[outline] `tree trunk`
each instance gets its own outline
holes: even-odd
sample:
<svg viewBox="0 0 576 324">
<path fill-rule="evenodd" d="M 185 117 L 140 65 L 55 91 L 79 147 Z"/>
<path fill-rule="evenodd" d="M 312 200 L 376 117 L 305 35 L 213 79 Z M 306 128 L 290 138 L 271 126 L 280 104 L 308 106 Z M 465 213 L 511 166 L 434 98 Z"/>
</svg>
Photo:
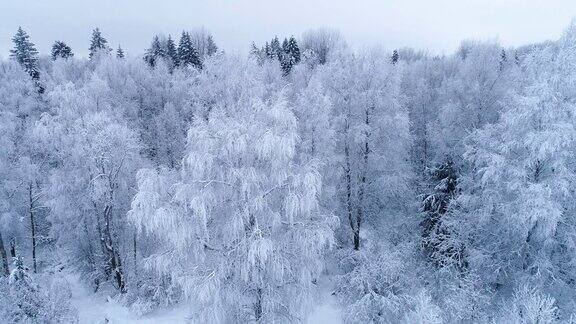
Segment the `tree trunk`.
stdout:
<svg viewBox="0 0 576 324">
<path fill-rule="evenodd" d="M 11 257 L 14 258 L 16 257 L 16 243 L 14 238 L 13 237 L 10 241 L 10 249 Z"/>
<path fill-rule="evenodd" d="M 137 279 L 138 274 L 137 259 L 137 233 L 135 232 L 133 236 L 133 253 L 134 271 L 134 275 Z"/>
<path fill-rule="evenodd" d="M 260 288 L 258 288 L 256 294 L 256 301 L 254 307 L 255 316 L 255 320 L 257 323 L 261 321 L 262 313 L 262 289 Z"/>
<path fill-rule="evenodd" d="M 352 190 L 351 171 L 350 158 L 349 145 L 347 141 L 344 148 L 345 152 L 345 166 L 346 188 L 347 212 L 348 216 L 349 224 L 353 234 L 353 239 L 354 249 L 357 250 L 359 249 L 359 234 L 357 228 L 356 229 L 357 221 L 354 217 L 353 209 L 352 204 Z"/>
<path fill-rule="evenodd" d="M 119 254 L 114 249 L 113 268 L 114 266 L 115 277 L 116 283 L 121 293 L 125 293 L 126 292 L 125 285 L 125 281 L 122 266 L 121 260 Z"/>
<path fill-rule="evenodd" d="M 112 206 L 107 206 L 104 213 L 105 225 L 105 245 L 108 256 L 109 261 L 111 270 L 114 274 L 114 278 L 116 282 L 117 287 L 122 293 L 125 292 L 125 282 L 123 272 L 121 259 L 119 254 L 115 246 L 111 230 L 111 222 Z"/>
<path fill-rule="evenodd" d="M 0 256 L 2 264 L 2 271 L 3 275 L 8 276 L 9 274 L 9 268 L 6 250 L 5 251 L 4 243 L 1 231 L 0 232 Z"/>
<path fill-rule="evenodd" d="M 365 135 L 365 140 L 363 152 L 363 164 L 362 173 L 360 177 L 360 180 L 358 192 L 358 200 L 356 221 L 356 225 L 354 233 L 354 246 L 355 250 L 359 250 L 360 244 L 360 231 L 361 223 L 363 216 L 363 207 L 366 182 L 366 177 L 368 169 L 368 160 L 370 151 L 369 142 L 371 134 L 368 130 Z M 370 123 L 369 114 L 369 110 L 366 110 L 365 125 L 369 130 Z"/>
<path fill-rule="evenodd" d="M 32 250 L 33 272 L 36 273 L 37 271 L 36 248 L 36 230 L 35 217 L 34 208 L 33 187 L 31 181 L 29 184 L 29 213 L 31 230 Z"/>
<path fill-rule="evenodd" d="M 108 263 L 104 268 L 104 275 L 106 280 L 108 280 L 111 273 L 109 264 L 108 251 L 107 247 L 106 246 L 106 241 L 103 227 L 105 226 L 102 224 L 106 222 L 101 219 L 101 218 L 99 213 L 96 213 L 96 228 L 97 230 L 99 243 L 102 255 L 106 256 L 107 258 L 106 262 L 108 262 Z M 94 209 L 98 209 L 97 203 L 93 202 Z M 96 270 L 99 267 L 95 267 Z"/>
</svg>

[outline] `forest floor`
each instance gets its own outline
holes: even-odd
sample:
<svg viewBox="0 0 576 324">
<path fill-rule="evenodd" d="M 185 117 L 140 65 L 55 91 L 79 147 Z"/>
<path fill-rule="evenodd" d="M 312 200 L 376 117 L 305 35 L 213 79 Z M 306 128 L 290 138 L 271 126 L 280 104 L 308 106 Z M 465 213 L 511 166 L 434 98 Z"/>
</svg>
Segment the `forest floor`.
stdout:
<svg viewBox="0 0 576 324">
<path fill-rule="evenodd" d="M 72 301 L 78 310 L 80 323 L 93 324 L 102 324 L 106 323 L 119 324 L 144 323 L 156 324 L 167 323 L 187 323 L 186 319 L 188 312 L 187 308 L 182 306 L 169 310 L 156 311 L 150 314 L 143 316 L 138 316 L 129 310 L 130 309 L 112 298 L 107 297 L 105 293 L 100 293 L 94 294 L 89 288 L 82 284 L 77 276 L 70 275 L 68 280 L 72 291 Z M 322 291 L 319 299 L 319 305 L 315 307 L 306 322 L 310 324 L 338 324 L 342 322 L 340 311 L 337 306 L 336 298 L 331 294 L 331 287 L 326 279 L 321 286 Z"/>
<path fill-rule="evenodd" d="M 306 322 L 309 324 L 339 324 L 343 322 L 341 317 L 341 313 L 339 307 L 338 309 L 337 300 L 333 294 L 332 296 L 333 286 L 328 278 L 325 277 L 320 279 L 320 288 L 321 294 L 318 300 L 319 302 L 310 315 Z"/>
</svg>

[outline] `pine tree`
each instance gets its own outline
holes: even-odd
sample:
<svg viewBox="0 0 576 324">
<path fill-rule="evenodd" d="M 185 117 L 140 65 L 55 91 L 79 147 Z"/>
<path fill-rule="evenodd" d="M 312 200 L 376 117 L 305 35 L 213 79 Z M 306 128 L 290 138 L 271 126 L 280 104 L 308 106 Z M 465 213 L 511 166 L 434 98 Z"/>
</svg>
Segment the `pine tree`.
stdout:
<svg viewBox="0 0 576 324">
<path fill-rule="evenodd" d="M 147 63 L 152 67 L 154 67 L 158 58 L 160 57 L 164 57 L 165 53 L 162 47 L 162 45 L 158 36 L 154 36 L 153 40 L 149 49 L 147 50 L 144 58 Z"/>
<path fill-rule="evenodd" d="M 259 65 L 263 65 L 262 64 L 266 59 L 267 58 L 264 47 L 259 48 L 253 41 L 252 43 L 250 53 L 257 61 Z"/>
<path fill-rule="evenodd" d="M 23 262 L 20 256 L 17 256 L 13 258 L 13 269 L 10 275 L 9 279 L 11 284 L 18 282 L 24 282 L 29 280 L 28 270 L 27 267 L 25 267 Z"/>
<path fill-rule="evenodd" d="M 61 41 L 57 41 L 53 44 L 51 54 L 52 60 L 55 60 L 59 58 L 67 59 L 71 57 L 74 55 L 71 48 L 65 43 Z"/>
<path fill-rule="evenodd" d="M 107 44 L 108 42 L 102 35 L 99 29 L 97 28 L 93 30 L 91 42 L 89 49 L 89 58 L 91 59 L 96 55 L 99 53 L 103 53 L 108 54 L 111 50 Z"/>
<path fill-rule="evenodd" d="M 288 39 L 285 38 L 282 44 L 282 48 L 278 58 L 280 62 L 284 75 L 288 75 L 294 65 L 300 62 L 300 52 L 296 41 L 293 36 Z"/>
<path fill-rule="evenodd" d="M 210 34 L 207 39 L 207 44 L 208 42 L 207 49 L 207 55 L 210 56 L 218 52 L 218 48 L 214 41 L 212 36 Z"/>
<path fill-rule="evenodd" d="M 282 52 L 288 54 L 289 52 L 288 43 L 288 39 L 286 38 L 285 37 L 282 43 L 282 47 L 281 45 Z"/>
<path fill-rule="evenodd" d="M 442 267 L 457 260 L 456 265 L 458 269 L 463 270 L 466 266 L 466 262 L 464 258 L 464 251 L 458 247 L 452 247 L 446 248 L 445 241 L 450 239 L 451 233 L 444 223 L 443 216 L 448 212 L 450 204 L 457 194 L 457 184 L 458 180 L 456 170 L 452 161 L 448 160 L 437 167 L 431 172 L 431 180 L 434 186 L 432 193 L 425 196 L 422 206 L 422 210 L 424 217 L 420 224 L 422 229 L 423 247 L 425 252 L 429 259 L 435 266 Z"/>
<path fill-rule="evenodd" d="M 196 50 L 193 46 L 189 33 L 183 32 L 179 42 L 178 51 L 178 57 L 180 65 L 184 67 L 191 65 L 194 67 L 201 69 L 202 68 L 202 64 L 199 58 L 198 54 Z"/>
<path fill-rule="evenodd" d="M 499 65 L 499 71 L 503 71 L 504 68 L 507 62 L 507 55 L 505 50 L 503 48 L 501 51 Z"/>
<path fill-rule="evenodd" d="M 268 58 L 272 57 L 271 56 L 270 46 L 268 42 L 266 42 L 264 48 L 263 46 L 263 51 L 266 57 Z"/>
<path fill-rule="evenodd" d="M 291 36 L 288 42 L 288 51 L 296 64 L 300 62 L 301 58 L 301 55 L 299 47 L 296 40 L 293 36 Z"/>
<path fill-rule="evenodd" d="M 37 69 L 38 65 L 38 52 L 35 47 L 33 43 L 29 41 L 29 36 L 20 26 L 16 34 L 12 39 L 14 44 L 14 48 L 10 52 L 10 57 L 19 63 L 23 67 L 25 71 L 29 74 L 35 79 L 39 79 L 39 73 Z"/>
<path fill-rule="evenodd" d="M 278 57 L 281 67 L 283 71 L 283 75 L 285 76 L 289 74 L 291 70 L 292 66 L 292 62 L 288 47 L 288 40 L 285 38 L 283 41 L 280 53 L 279 53 Z"/>
<path fill-rule="evenodd" d="M 391 62 L 394 66 L 398 61 L 399 57 L 399 54 L 397 50 L 394 50 L 391 58 Z"/>
<path fill-rule="evenodd" d="M 255 42 L 252 42 L 251 47 L 250 54 L 256 56 L 254 57 L 259 57 L 262 51 L 261 49 L 256 46 Z"/>
<path fill-rule="evenodd" d="M 24 264 L 20 256 L 15 256 L 13 263 L 14 267 L 9 277 L 9 284 L 13 302 L 17 304 L 19 310 L 17 314 L 12 315 L 14 320 L 26 322 L 30 320 L 34 321 L 40 314 L 42 305 L 42 301 L 39 295 L 39 288 L 28 274 L 28 269 Z"/>
<path fill-rule="evenodd" d="M 269 56 L 272 59 L 280 59 L 280 57 L 282 50 L 278 37 L 274 37 L 270 43 Z"/>
<path fill-rule="evenodd" d="M 125 57 L 125 55 L 123 49 L 122 50 L 121 46 L 118 46 L 116 53 L 116 57 L 120 59 L 124 59 Z"/>
<path fill-rule="evenodd" d="M 169 35 L 167 40 L 166 43 L 166 53 L 167 57 L 171 60 L 173 66 L 175 67 L 179 66 L 179 62 L 178 53 L 175 44 L 170 35 Z"/>
</svg>

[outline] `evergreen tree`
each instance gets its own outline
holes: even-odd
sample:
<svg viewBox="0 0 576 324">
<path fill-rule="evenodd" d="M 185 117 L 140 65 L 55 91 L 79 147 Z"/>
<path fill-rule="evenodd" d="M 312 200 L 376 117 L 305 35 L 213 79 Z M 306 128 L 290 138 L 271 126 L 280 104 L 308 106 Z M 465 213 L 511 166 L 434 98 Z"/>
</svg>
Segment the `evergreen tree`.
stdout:
<svg viewBox="0 0 576 324">
<path fill-rule="evenodd" d="M 277 58 L 275 59 L 280 59 L 280 56 L 282 52 L 282 50 L 278 37 L 274 37 L 271 42 L 270 45 L 269 53 L 269 57 L 272 59 Z"/>
<path fill-rule="evenodd" d="M 284 39 L 283 45 L 282 46 L 282 50 L 279 56 L 279 60 L 281 67 L 283 71 L 283 75 L 285 76 L 289 74 L 291 70 L 294 63 L 292 58 L 289 52 L 287 39 Z"/>
<path fill-rule="evenodd" d="M 71 48 L 65 43 L 61 41 L 57 41 L 53 44 L 52 48 L 51 53 L 52 60 L 55 60 L 59 58 L 67 59 L 71 57 L 74 55 Z"/>
<path fill-rule="evenodd" d="M 288 40 L 287 38 L 283 38 L 285 39 L 283 40 L 281 48 L 282 48 L 282 52 L 288 54 L 289 52 L 288 44 Z"/>
<path fill-rule="evenodd" d="M 145 57 L 145 61 L 152 67 L 154 67 L 158 58 L 165 58 L 166 56 L 166 51 L 165 51 L 159 38 L 159 36 L 155 36 L 152 42 L 150 47 L 146 52 Z"/>
<path fill-rule="evenodd" d="M 500 55 L 499 67 L 499 71 L 501 71 L 503 70 L 505 66 L 507 61 L 507 57 L 506 52 L 503 48 Z"/>
<path fill-rule="evenodd" d="M 116 57 L 120 59 L 124 59 L 125 57 L 125 55 L 123 49 L 122 50 L 121 46 L 118 46 L 116 53 Z"/>
<path fill-rule="evenodd" d="M 179 42 L 178 51 L 178 57 L 180 65 L 184 67 L 191 65 L 195 67 L 200 69 L 202 68 L 202 64 L 199 58 L 198 54 L 196 50 L 193 46 L 189 33 L 183 32 Z"/>
<path fill-rule="evenodd" d="M 300 62 L 301 58 L 301 55 L 299 47 L 296 40 L 293 36 L 291 36 L 288 42 L 288 51 L 296 64 Z"/>
<path fill-rule="evenodd" d="M 29 35 L 19 26 L 17 33 L 12 39 L 14 44 L 14 48 L 10 52 L 10 57 L 19 63 L 23 67 L 25 71 L 29 74 L 35 79 L 39 79 L 39 73 L 37 69 L 38 65 L 38 52 L 35 47 L 35 46 L 29 39 Z"/>
<path fill-rule="evenodd" d="M 22 321 L 26 322 L 29 320 L 34 321 L 40 314 L 42 303 L 43 302 L 39 295 L 39 288 L 28 274 L 28 269 L 24 264 L 20 256 L 16 256 L 13 260 L 13 265 L 14 267 L 9 277 L 9 281 L 11 297 L 18 307 L 18 311 L 14 314 L 12 314 L 12 318 L 18 322 Z"/>
<path fill-rule="evenodd" d="M 268 42 L 266 42 L 264 47 L 263 48 L 264 53 L 267 58 L 271 58 L 271 55 L 270 46 Z"/>
<path fill-rule="evenodd" d="M 89 49 L 89 58 L 91 59 L 98 53 L 102 52 L 108 54 L 111 50 L 107 44 L 108 42 L 102 35 L 99 29 L 97 28 L 93 30 L 91 42 Z"/>
<path fill-rule="evenodd" d="M 282 46 L 283 50 L 283 55 L 281 61 L 281 65 L 285 75 L 289 74 L 291 70 L 294 65 L 300 62 L 300 51 L 295 39 L 292 35 L 289 39 L 285 39 Z"/>
<path fill-rule="evenodd" d="M 170 35 L 169 35 L 167 40 L 166 43 L 166 53 L 167 57 L 171 60 L 172 65 L 175 67 L 179 66 L 179 62 L 178 53 L 175 44 Z"/>
<path fill-rule="evenodd" d="M 256 56 L 254 57 L 259 57 L 262 51 L 261 49 L 256 46 L 255 42 L 252 42 L 251 47 L 250 54 Z"/>
<path fill-rule="evenodd" d="M 399 57 L 399 54 L 397 50 L 394 50 L 391 58 L 391 62 L 394 66 L 398 61 Z"/>
<path fill-rule="evenodd" d="M 207 39 L 207 44 L 208 42 L 207 49 L 207 55 L 210 56 L 214 54 L 218 51 L 218 48 L 214 41 L 212 36 L 210 34 Z"/>
<path fill-rule="evenodd" d="M 466 266 L 463 248 L 451 246 L 445 243 L 450 239 L 451 234 L 449 229 L 444 223 L 443 217 L 449 210 L 449 205 L 455 197 L 457 193 L 457 175 L 456 170 L 452 161 L 448 160 L 432 170 L 430 177 L 434 187 L 431 193 L 425 196 L 422 206 L 422 210 L 424 217 L 420 224 L 422 230 L 423 246 L 425 252 L 429 259 L 435 266 L 440 267 L 450 265 L 456 265 L 458 269 L 463 270 Z"/>
<path fill-rule="evenodd" d="M 252 42 L 251 47 L 250 53 L 257 61 L 259 65 L 263 65 L 262 64 L 266 59 L 267 58 L 264 47 L 259 48 L 254 42 Z"/>
<path fill-rule="evenodd" d="M 279 56 L 279 60 L 284 73 L 284 75 L 288 75 L 291 71 L 292 67 L 300 61 L 300 52 L 298 46 L 293 36 L 289 39 L 285 38 L 282 44 L 282 50 Z"/>
</svg>

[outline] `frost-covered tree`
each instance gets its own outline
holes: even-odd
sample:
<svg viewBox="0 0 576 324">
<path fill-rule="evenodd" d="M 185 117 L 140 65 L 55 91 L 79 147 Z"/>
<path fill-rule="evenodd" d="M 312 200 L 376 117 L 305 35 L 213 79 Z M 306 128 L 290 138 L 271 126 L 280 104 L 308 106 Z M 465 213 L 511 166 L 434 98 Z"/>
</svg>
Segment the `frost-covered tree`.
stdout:
<svg viewBox="0 0 576 324">
<path fill-rule="evenodd" d="M 461 179 L 463 193 L 457 198 L 453 208 L 444 222 L 455 230 L 452 241 L 464 246 L 468 255 L 470 270 L 478 274 L 481 284 L 494 290 L 492 296 L 505 296 L 510 290 L 520 290 L 526 284 L 553 298 L 557 304 L 541 303 L 548 322 L 557 307 L 562 310 L 558 316 L 568 318 L 572 312 L 567 305 L 571 298 L 565 289 L 573 279 L 572 258 L 574 225 L 570 216 L 573 210 L 573 189 L 574 165 L 570 158 L 574 150 L 574 123 L 573 119 L 574 99 L 572 84 L 574 79 L 574 29 L 569 28 L 558 43 L 558 48 L 547 47 L 526 56 L 525 78 L 518 80 L 516 84 L 522 84 L 522 88 L 508 94 L 503 102 L 508 103 L 497 122 L 487 125 L 471 134 L 468 138 L 464 157 L 474 170 Z M 540 316 L 538 312 L 518 308 L 520 319 L 525 311 L 528 316 Z M 507 67 L 503 72 L 510 71 L 513 67 Z"/>
<path fill-rule="evenodd" d="M 398 61 L 399 59 L 399 54 L 397 50 L 394 50 L 392 55 L 391 58 L 391 63 L 395 65 Z"/>
<path fill-rule="evenodd" d="M 200 59 L 199 55 L 193 44 L 190 34 L 187 32 L 183 32 L 180 39 L 178 49 L 178 56 L 181 67 L 187 67 L 191 66 L 200 69 L 202 68 L 202 63 Z"/>
<path fill-rule="evenodd" d="M 536 289 L 525 285 L 516 290 L 511 301 L 506 302 L 502 305 L 496 320 L 500 322 L 513 323 L 556 323 L 559 319 L 558 309 L 554 298 L 548 295 L 541 293 Z"/>
<path fill-rule="evenodd" d="M 422 243 L 424 250 L 430 261 L 438 267 L 453 266 L 460 270 L 464 269 L 467 263 L 465 253 L 462 246 L 447 244 L 451 239 L 453 229 L 445 225 L 443 217 L 449 211 L 450 205 L 457 195 L 458 175 L 456 170 L 452 161 L 448 160 L 431 170 L 430 183 L 437 183 L 430 193 L 424 195 L 421 209 L 423 218 L 420 224 L 422 229 Z"/>
<path fill-rule="evenodd" d="M 123 50 L 120 45 L 119 45 L 116 52 L 116 57 L 119 59 L 123 59 L 125 58 L 125 54 Z"/>
<path fill-rule="evenodd" d="M 166 59 L 167 55 L 165 45 L 164 47 L 162 43 L 160 40 L 159 36 L 155 35 L 149 49 L 147 49 L 144 59 L 152 68 L 156 64 L 157 59 Z"/>
<path fill-rule="evenodd" d="M 21 257 L 18 256 L 14 258 L 14 265 L 9 277 L 10 294 L 13 299 L 11 302 L 17 306 L 15 314 L 10 314 L 12 320 L 16 322 L 25 321 L 33 321 L 39 319 L 43 302 L 39 287 L 30 276 L 26 267 Z"/>
<path fill-rule="evenodd" d="M 36 79 L 40 78 L 39 77 L 38 64 L 38 52 L 33 43 L 29 40 L 29 36 L 20 26 L 17 32 L 12 39 L 14 44 L 14 48 L 10 50 L 10 57 L 21 65 L 24 70 L 31 76 Z"/>
<path fill-rule="evenodd" d="M 357 58 L 344 54 L 341 60 L 328 67 L 325 72 L 325 82 L 330 94 L 338 121 L 337 128 L 337 136 L 342 169 L 340 191 L 343 207 L 343 221 L 350 229 L 353 249 L 358 250 L 360 246 L 362 224 L 377 215 L 377 210 L 368 206 L 379 205 L 382 198 L 388 195 L 403 194 L 408 200 L 407 188 L 408 172 L 406 163 L 408 139 L 408 121 L 406 111 L 397 104 L 398 80 L 396 75 L 385 58 L 375 53 L 369 53 Z"/>
<path fill-rule="evenodd" d="M 305 32 L 302 37 L 301 49 L 305 51 L 310 50 L 318 59 L 318 64 L 325 64 L 329 59 L 332 52 L 339 49 L 344 46 L 344 42 L 342 36 L 336 31 L 328 29 L 318 29 Z"/>
<path fill-rule="evenodd" d="M 0 115 L 2 119 L 3 126 L 0 130 L 2 134 L 3 153 L 0 162 L 0 166 L 2 198 L 0 210 L 4 233 L 11 244 L 10 250 L 14 250 L 13 257 L 17 249 L 21 256 L 26 258 L 30 257 L 34 272 L 38 270 L 37 248 L 40 244 L 38 237 L 45 233 L 46 225 L 43 220 L 46 213 L 42 202 L 43 178 L 48 167 L 43 163 L 47 151 L 35 141 L 35 137 L 32 130 L 43 110 L 42 104 L 37 95 L 38 85 L 18 66 L 11 62 L 0 67 L 0 79 L 2 83 L 0 91 Z"/>
<path fill-rule="evenodd" d="M 143 170 L 139 172 L 139 191 L 132 204 L 131 219 L 145 233 L 159 240 L 158 248 L 149 258 L 149 264 L 157 270 L 168 274 L 181 285 L 186 295 L 194 301 L 195 316 L 204 321 L 261 321 L 295 320 L 305 313 L 306 301 L 314 295 L 314 281 L 322 270 L 321 254 L 332 241 L 332 220 L 318 205 L 322 179 L 313 160 L 303 165 L 294 159 L 298 138 L 295 118 L 281 94 L 268 103 L 257 97 L 243 98 L 233 106 L 221 107 L 210 112 L 208 120 L 197 120 L 189 130 L 187 148 L 180 174 L 168 171 Z M 245 90 L 260 84 L 243 84 Z"/>
<path fill-rule="evenodd" d="M 442 115 L 432 131 L 433 144 L 438 147 L 437 151 L 438 159 L 445 159 L 454 156 L 461 156 L 464 150 L 464 143 L 460 135 L 469 133 L 486 125 L 496 122 L 507 103 L 509 91 L 513 90 L 513 82 L 500 72 L 499 65 L 501 47 L 496 43 L 463 42 L 460 49 L 460 54 L 452 58 L 449 77 L 444 80 L 440 90 L 443 94 L 442 102 L 438 112 Z"/>
<path fill-rule="evenodd" d="M 169 34 L 168 38 L 160 38 L 160 36 L 156 36 L 154 37 L 150 47 L 146 52 L 144 58 L 147 63 L 152 67 L 153 67 L 160 61 L 167 65 L 171 71 L 180 64 L 180 59 L 175 45 L 170 35 Z"/>
<path fill-rule="evenodd" d="M 267 56 L 271 59 L 280 59 L 280 56 L 282 52 L 282 50 L 280 42 L 277 36 L 275 36 L 271 41 L 267 51 Z"/>
<path fill-rule="evenodd" d="M 171 63 L 172 66 L 176 67 L 179 65 L 179 61 L 178 54 L 175 44 L 170 35 L 169 35 L 165 45 L 166 47 L 166 57 L 170 59 Z"/>
<path fill-rule="evenodd" d="M 291 36 L 288 41 L 287 50 L 286 50 L 294 60 L 294 63 L 299 63 L 301 59 L 300 50 L 296 40 L 293 36 Z"/>
<path fill-rule="evenodd" d="M 139 144 L 136 135 L 124 125 L 115 121 L 104 112 L 93 112 L 71 120 L 45 119 L 42 132 L 54 136 L 54 141 L 64 145 L 60 157 L 61 161 L 59 167 L 50 176 L 49 203 L 53 235 L 59 244 L 67 247 L 65 255 L 67 262 L 85 275 L 88 282 L 94 284 L 96 289 L 103 283 L 110 282 L 120 291 L 124 291 L 126 286 L 126 275 L 124 267 L 128 253 L 128 238 L 125 229 L 125 215 L 135 168 L 137 169 Z M 65 131 L 69 122 L 79 125 L 74 131 Z M 74 101 L 62 101 L 61 109 L 68 109 Z"/>
<path fill-rule="evenodd" d="M 207 50 L 206 52 L 208 56 L 210 56 L 216 54 L 218 50 L 218 48 L 214 40 L 213 39 L 212 35 L 209 35 L 207 38 Z"/>
<path fill-rule="evenodd" d="M 503 114 L 499 123 L 479 131 L 473 138 L 466 156 L 478 171 L 467 180 L 467 193 L 458 200 L 463 211 L 454 213 L 452 228 L 458 228 L 460 240 L 468 247 L 470 259 L 478 260 L 470 264 L 485 277 L 486 282 L 499 287 L 517 284 L 531 280 L 544 284 L 553 279 L 560 287 L 572 280 L 572 276 L 558 274 L 571 272 L 572 258 L 560 251 L 572 251 L 571 241 L 574 225 L 568 216 L 573 207 L 571 194 L 574 172 L 571 156 L 574 150 L 573 104 L 558 99 L 558 94 L 545 83 L 527 88 L 529 97 L 516 97 L 516 104 Z M 458 218 L 463 218 L 460 224 Z"/>
<path fill-rule="evenodd" d="M 99 54 L 108 54 L 110 53 L 112 49 L 108 46 L 108 42 L 102 35 L 101 31 L 97 28 L 92 31 L 92 36 L 89 48 L 89 58 L 91 59 L 95 57 Z"/>
<path fill-rule="evenodd" d="M 281 52 L 279 55 L 280 64 L 283 70 L 285 75 L 289 74 L 292 69 L 294 65 L 300 62 L 300 51 L 298 47 L 297 43 L 294 37 L 290 37 L 290 39 L 284 39 Z"/>
<path fill-rule="evenodd" d="M 73 53 L 71 48 L 65 43 L 61 41 L 57 41 L 52 45 L 51 56 L 52 60 L 55 60 L 59 58 L 66 59 L 73 57 Z"/>
<path fill-rule="evenodd" d="M 65 281 L 57 279 L 49 279 L 46 286 L 42 286 L 37 282 L 39 278 L 35 278 L 30 274 L 28 269 L 21 258 L 18 256 L 14 258 L 14 266 L 8 280 L 0 279 L 0 291 L 2 294 L 0 298 L 0 319 L 13 323 L 57 323 L 61 322 L 74 323 L 78 323 L 78 316 L 77 311 L 71 303 L 71 297 L 70 290 Z"/>
<path fill-rule="evenodd" d="M 219 50 L 211 34 L 207 29 L 203 28 L 199 28 L 188 32 L 193 46 L 197 52 L 199 59 L 203 61 L 208 57 L 213 55 Z"/>
<path fill-rule="evenodd" d="M 441 146 L 435 144 L 437 130 L 436 126 L 444 116 L 440 111 L 445 101 L 450 99 L 443 96 L 442 88 L 454 72 L 451 64 L 445 60 L 429 60 L 425 56 L 406 65 L 402 74 L 401 89 L 401 101 L 408 111 L 410 120 L 411 150 L 411 158 L 413 167 L 420 179 L 419 183 L 422 193 L 428 190 L 427 178 L 432 170 L 446 161 L 448 157 L 439 153 Z M 413 54 L 403 54 L 403 58 L 417 56 Z M 435 186 L 436 182 L 430 185 Z"/>
<path fill-rule="evenodd" d="M 409 311 L 404 315 L 403 322 L 406 323 L 431 323 L 439 324 L 444 322 L 442 317 L 441 310 L 437 305 L 435 305 L 431 297 L 425 291 L 421 291 L 410 301 L 409 306 Z"/>
</svg>

